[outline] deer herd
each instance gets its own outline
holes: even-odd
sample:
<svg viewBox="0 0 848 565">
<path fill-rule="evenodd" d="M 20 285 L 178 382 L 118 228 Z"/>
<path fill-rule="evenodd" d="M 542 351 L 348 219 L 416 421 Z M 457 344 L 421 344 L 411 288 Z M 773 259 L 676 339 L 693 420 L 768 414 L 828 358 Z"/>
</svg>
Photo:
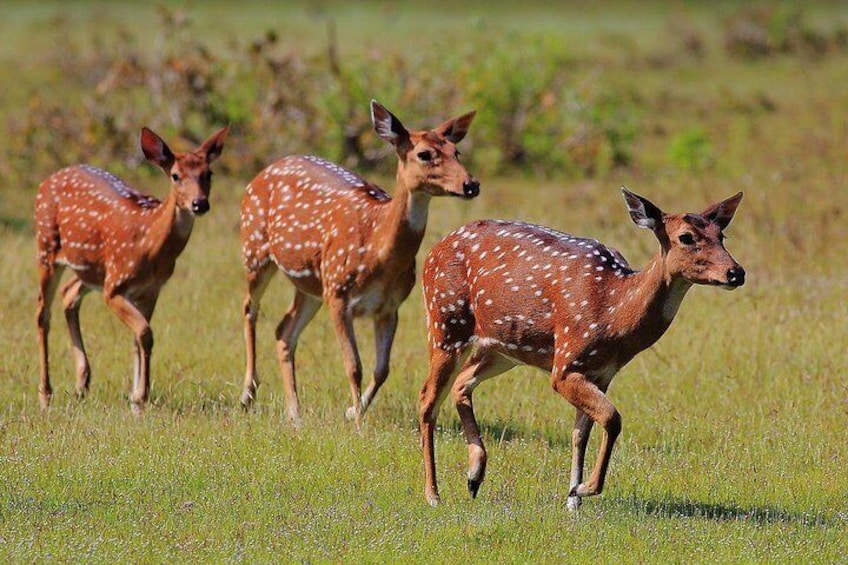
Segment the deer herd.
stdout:
<svg viewBox="0 0 848 565">
<path fill-rule="evenodd" d="M 605 394 L 613 378 L 635 355 L 653 345 L 669 327 L 688 289 L 697 284 L 733 289 L 745 283 L 745 272 L 724 247 L 724 234 L 742 198 L 742 192 L 695 213 L 667 214 L 647 199 L 623 188 L 624 203 L 635 225 L 653 232 L 659 247 L 645 269 L 633 269 L 619 252 L 597 241 L 515 220 L 478 220 L 460 227 L 435 244 L 423 263 L 422 283 L 428 335 L 429 370 L 418 399 L 419 435 L 424 456 L 426 501 L 438 505 L 434 443 L 437 413 L 448 391 L 458 412 L 468 449 L 467 490 L 475 498 L 486 473 L 487 454 L 474 413 L 472 395 L 477 385 L 518 365 L 534 366 L 549 374 L 552 388 L 575 408 L 568 510 L 579 508 L 582 498 L 602 493 L 613 446 L 621 430 L 621 416 Z M 247 283 L 243 306 L 246 365 L 240 404 L 249 409 L 257 398 L 256 330 L 261 299 L 274 275 L 280 270 L 294 287 L 292 303 L 276 327 L 276 346 L 289 421 L 301 426 L 296 380 L 295 354 L 301 333 L 325 303 L 337 338 L 352 397 L 346 415 L 359 430 L 365 412 L 388 377 L 392 345 L 398 328 L 398 309 L 415 287 L 417 255 L 425 233 L 431 198 L 445 196 L 472 199 L 480 194 L 480 183 L 462 166 L 457 145 L 466 135 L 475 115 L 473 111 L 428 130 L 408 130 L 395 115 L 373 100 L 370 113 L 376 134 L 394 148 L 398 161 L 394 196 L 347 169 L 316 156 L 287 156 L 269 165 L 251 180 L 244 192 L 240 217 L 241 255 Z M 71 338 L 76 370 L 76 395 L 82 399 L 89 390 L 91 371 L 80 328 L 79 308 L 86 293 L 99 289 L 107 305 L 134 334 L 134 368 L 130 402 L 134 413 L 143 413 L 150 389 L 150 362 L 154 339 L 150 322 L 161 289 L 174 272 L 176 260 L 188 242 L 196 218 L 210 211 L 211 164 L 221 155 L 228 129 L 221 129 L 189 153 L 176 153 L 153 131 L 143 127 L 140 141 L 145 158 L 163 170 L 170 180 L 170 192 L 163 201 L 142 194 L 109 172 L 87 165 L 72 166 L 54 173 L 41 184 L 36 195 L 35 220 L 39 282 L 36 317 L 40 357 L 39 400 L 46 410 L 52 398 L 47 349 L 51 305 L 58 289 Z M 362 365 L 352 322 L 359 316 L 373 319 L 376 352 L 372 380 L 362 391 Z M 599 452 L 590 476 L 583 480 L 585 453 L 593 424 L 603 429 Z M 60 277 L 67 268 L 71 276 L 60 286 Z"/>
</svg>

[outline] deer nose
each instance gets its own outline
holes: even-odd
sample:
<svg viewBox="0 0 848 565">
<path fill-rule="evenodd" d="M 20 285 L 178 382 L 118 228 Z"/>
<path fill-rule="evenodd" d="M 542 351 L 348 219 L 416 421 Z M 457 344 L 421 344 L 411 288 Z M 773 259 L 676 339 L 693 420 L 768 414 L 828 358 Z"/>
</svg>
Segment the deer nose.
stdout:
<svg viewBox="0 0 848 565">
<path fill-rule="evenodd" d="M 745 270 L 740 266 L 736 266 L 729 269 L 726 275 L 727 283 L 729 286 L 736 287 L 742 286 L 745 282 Z"/>
<path fill-rule="evenodd" d="M 471 179 L 473 180 L 467 180 L 463 182 L 463 192 L 464 196 L 469 198 L 473 198 L 479 195 L 480 189 L 479 181 Z"/>
<path fill-rule="evenodd" d="M 207 199 L 194 199 L 192 202 L 192 212 L 197 215 L 202 215 L 206 213 L 210 210 L 210 205 Z"/>
</svg>

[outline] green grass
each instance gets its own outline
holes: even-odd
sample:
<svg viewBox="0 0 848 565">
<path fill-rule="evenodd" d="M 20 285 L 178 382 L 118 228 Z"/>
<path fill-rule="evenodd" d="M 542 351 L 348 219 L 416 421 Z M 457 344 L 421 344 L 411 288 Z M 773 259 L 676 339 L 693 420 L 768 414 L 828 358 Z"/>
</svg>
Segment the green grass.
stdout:
<svg viewBox="0 0 848 565">
<path fill-rule="evenodd" d="M 404 305 L 389 378 L 358 433 L 342 418 L 349 397 L 336 342 L 325 311 L 306 330 L 297 353 L 303 430 L 287 426 L 272 332 L 292 293 L 281 277 L 271 283 L 259 327 L 260 388 L 257 409 L 246 415 L 238 406 L 243 366 L 241 307 L 243 284 L 238 252 L 238 206 L 243 186 L 257 171 L 239 170 L 215 178 L 211 213 L 200 220 L 152 319 L 155 336 L 152 403 L 143 419 L 130 416 L 131 335 L 92 293 L 82 308 L 82 325 L 93 368 L 92 394 L 83 404 L 74 400 L 69 340 L 60 307 L 54 307 L 51 337 L 54 405 L 47 413 L 38 408 L 34 311 L 36 280 L 31 218 L 34 188 L 0 184 L 0 562 L 588 562 L 842 562 L 848 554 L 848 448 L 843 435 L 848 411 L 846 222 L 848 191 L 845 154 L 848 58 L 841 52 L 817 58 L 787 55 L 750 63 L 733 59 L 721 52 L 719 25 L 731 8 L 683 4 L 679 9 L 702 29 L 709 50 L 703 59 L 683 59 L 671 65 L 648 64 L 669 21 L 663 4 L 547 15 L 537 3 L 521 17 L 502 7 L 486 16 L 498 26 L 544 35 L 570 32 L 565 40 L 603 88 L 638 103 L 633 166 L 588 178 L 535 179 L 527 174 L 482 178 L 482 195 L 474 201 L 433 200 L 424 250 L 465 220 L 486 217 L 519 218 L 598 238 L 617 248 L 635 265 L 644 264 L 656 247 L 651 235 L 632 226 L 617 188 L 623 183 L 670 211 L 695 211 L 740 189 L 747 192 L 729 232 L 728 249 L 748 271 L 749 284 L 732 293 L 698 287 L 689 294 L 668 334 L 619 373 L 609 395 L 625 419 L 604 493 L 573 515 L 566 510 L 572 408 L 550 389 L 546 374 L 519 368 L 477 389 L 474 404 L 490 454 L 487 478 L 474 502 L 465 493 L 465 447 L 455 410 L 445 403 L 436 442 L 443 507 L 425 506 L 416 414 L 417 391 L 428 372 L 420 286 Z M 40 65 L 52 38 L 26 34 L 27 26 L 49 19 L 64 4 L 9 4 L 1 7 L 0 75 L 10 88 L 0 96 L 7 114 L 24 112 L 26 91 L 62 87 L 62 80 Z M 384 21 L 400 22 L 383 40 L 390 47 L 409 50 L 417 27 L 450 45 L 463 40 L 463 25 L 486 10 L 476 3 L 449 22 L 417 5 L 415 19 L 398 7 L 357 3 L 339 20 L 341 38 L 374 38 Z M 252 38 L 273 24 L 291 32 L 291 49 L 321 49 L 323 22 L 305 11 L 266 14 L 251 2 L 236 12 L 221 4 L 187 9 L 210 32 Z M 675 139 L 697 129 L 709 140 L 714 162 L 697 171 L 677 168 L 669 155 Z M 152 29 L 156 18 L 145 3 L 116 8 L 98 6 L 104 23 L 130 17 L 140 29 Z M 161 195 L 167 180 L 145 168 L 125 176 L 146 191 Z M 810 8 L 813 21 L 845 21 L 845 7 L 821 2 Z M 75 11 L 81 37 L 95 25 L 93 2 Z M 365 367 L 374 366 L 370 326 L 358 325 Z M 471 129 L 466 154 L 482 144 Z M 763 95 L 775 109 L 762 109 Z"/>
</svg>

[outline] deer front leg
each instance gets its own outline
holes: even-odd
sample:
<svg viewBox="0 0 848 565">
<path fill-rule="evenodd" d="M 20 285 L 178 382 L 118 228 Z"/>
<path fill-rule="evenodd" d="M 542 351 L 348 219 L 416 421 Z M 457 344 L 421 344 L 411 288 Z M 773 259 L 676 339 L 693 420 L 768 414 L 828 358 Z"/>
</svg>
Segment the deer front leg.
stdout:
<svg viewBox="0 0 848 565">
<path fill-rule="evenodd" d="M 249 409 L 255 399 L 259 381 L 256 366 L 256 325 L 259 315 L 261 299 L 273 275 L 276 271 L 274 265 L 270 263 L 260 270 L 248 273 L 248 289 L 243 303 L 244 333 L 246 352 L 246 367 L 242 390 L 240 401 L 244 409 Z"/>
<path fill-rule="evenodd" d="M 276 330 L 278 359 L 280 364 L 289 419 L 295 428 L 299 428 L 301 424 L 296 384 L 295 367 L 295 352 L 300 334 L 314 317 L 322 304 L 321 300 L 296 290 L 293 303 Z"/>
<path fill-rule="evenodd" d="M 425 498 L 432 507 L 440 504 L 436 476 L 435 454 L 434 445 L 434 432 L 439 408 L 456 374 L 456 368 L 464 355 L 463 351 L 455 350 L 444 350 L 438 347 L 432 347 L 430 351 L 430 366 L 428 376 L 423 385 L 419 395 L 419 420 L 420 442 L 423 453 L 425 472 Z"/>
<path fill-rule="evenodd" d="M 126 325 L 130 328 L 134 335 L 134 349 L 135 355 L 133 388 L 130 398 L 133 414 L 140 415 L 143 411 L 149 394 L 150 374 L 150 360 L 153 344 L 153 333 L 146 316 L 138 307 L 121 295 L 113 295 L 106 298 L 107 304 Z"/>
<path fill-rule="evenodd" d="M 391 349 L 395 336 L 398 323 L 398 316 L 397 311 L 387 315 L 376 317 L 374 321 L 375 348 L 376 352 L 375 368 L 372 381 L 363 393 L 361 399 L 362 412 L 364 413 L 387 378 L 389 372 Z M 354 419 L 355 415 L 354 406 L 348 408 L 346 415 L 348 420 Z"/>
<path fill-rule="evenodd" d="M 357 430 L 360 430 L 362 418 L 361 389 L 362 367 L 355 337 L 352 314 L 349 310 L 345 301 L 337 299 L 330 303 L 330 314 L 342 353 L 344 367 L 350 383 L 354 423 Z"/>
<path fill-rule="evenodd" d="M 472 498 L 476 498 L 477 493 L 484 479 L 487 461 L 487 455 L 473 410 L 472 394 L 475 388 L 482 382 L 500 374 L 514 366 L 511 361 L 490 350 L 480 349 L 466 362 L 456 378 L 452 391 L 454 402 L 461 421 L 468 449 L 468 463 L 467 488 Z"/>
<path fill-rule="evenodd" d="M 76 370 L 76 394 L 78 399 L 83 399 L 89 391 L 91 375 L 90 367 L 86 353 L 80 328 L 79 311 L 82 299 L 88 293 L 88 289 L 79 278 L 74 277 L 61 289 L 64 311 L 71 338 Z"/>
<path fill-rule="evenodd" d="M 40 285 L 36 308 L 36 321 L 39 345 L 40 361 L 40 371 L 39 398 L 42 409 L 48 408 L 52 397 L 52 389 L 49 376 L 49 345 L 48 341 L 51 313 L 51 308 L 62 272 L 64 268 L 41 264 L 39 270 Z"/>
<path fill-rule="evenodd" d="M 619 413 L 601 390 L 581 373 L 568 372 L 560 375 L 553 374 L 553 388 L 574 406 L 583 412 L 594 422 L 598 423 L 604 429 L 598 457 L 589 480 L 571 488 L 569 497 L 585 497 L 599 494 L 602 492 L 609 463 L 614 444 L 621 430 L 621 418 Z"/>
<path fill-rule="evenodd" d="M 576 413 L 575 422 L 572 434 L 572 463 L 570 479 L 570 490 L 574 489 L 582 482 L 586 449 L 593 424 L 593 420 L 581 410 L 577 408 Z M 569 495 L 567 502 L 568 509 L 573 511 L 580 507 L 581 503 L 581 497 Z"/>
</svg>

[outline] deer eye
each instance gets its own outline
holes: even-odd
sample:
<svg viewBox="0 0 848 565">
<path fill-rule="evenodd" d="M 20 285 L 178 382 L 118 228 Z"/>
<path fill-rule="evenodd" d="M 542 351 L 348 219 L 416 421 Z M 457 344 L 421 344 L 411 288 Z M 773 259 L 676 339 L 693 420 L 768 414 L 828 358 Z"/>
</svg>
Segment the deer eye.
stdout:
<svg viewBox="0 0 848 565">
<path fill-rule="evenodd" d="M 688 246 L 693 245 L 695 242 L 694 236 L 690 233 L 682 233 L 678 238 L 681 244 Z"/>
<path fill-rule="evenodd" d="M 425 162 L 430 162 L 432 159 L 432 154 L 428 151 L 422 151 L 418 153 L 417 154 L 417 158 L 422 161 Z"/>
<path fill-rule="evenodd" d="M 171 176 L 171 178 L 174 180 L 172 181 L 178 182 L 180 179 L 179 175 L 177 173 L 173 173 Z"/>
</svg>

